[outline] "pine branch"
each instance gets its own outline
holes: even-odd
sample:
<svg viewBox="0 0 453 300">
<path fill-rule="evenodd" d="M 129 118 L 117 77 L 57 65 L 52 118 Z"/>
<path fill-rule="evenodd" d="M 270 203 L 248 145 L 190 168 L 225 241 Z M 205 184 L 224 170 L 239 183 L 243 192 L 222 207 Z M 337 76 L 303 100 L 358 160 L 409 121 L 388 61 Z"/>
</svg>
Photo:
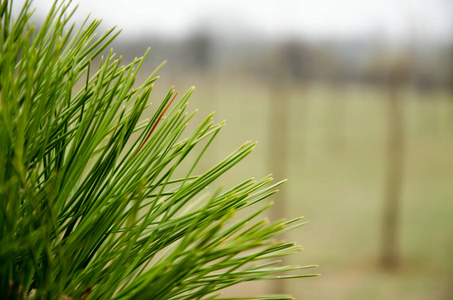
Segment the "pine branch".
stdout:
<svg viewBox="0 0 453 300">
<path fill-rule="evenodd" d="M 147 54 L 124 67 L 112 51 L 100 58 L 98 68 L 93 63 L 120 32 L 112 29 L 95 38 L 100 21 L 85 21 L 79 29 L 69 23 L 73 12 L 69 10 L 69 1 L 56 1 L 39 31 L 31 23 L 31 2 L 27 0 L 16 20 L 12 14 L 12 1 L 2 1 L 0 8 L 0 229 L 0 298 L 5 299 L 41 298 L 63 299 L 220 299 L 217 292 L 227 287 L 246 281 L 314 276 L 301 274 L 283 276 L 278 274 L 312 267 L 277 266 L 268 259 L 293 254 L 301 249 L 293 243 L 278 242 L 273 239 L 283 233 L 303 225 L 299 220 L 270 222 L 257 219 L 265 209 L 255 205 L 271 196 L 280 183 L 270 186 L 270 176 L 258 181 L 247 180 L 226 191 L 219 189 L 210 194 L 206 192 L 213 182 L 252 152 L 255 144 L 247 142 L 206 172 L 195 175 L 196 166 L 224 124 L 214 123 L 212 114 L 207 117 L 191 132 L 185 131 L 194 114 L 186 113 L 187 101 L 194 89 L 181 96 L 172 88 L 158 107 L 150 106 L 149 100 L 159 67 L 141 84 L 135 88 L 137 76 Z M 150 120 L 140 121 L 145 111 L 154 111 Z M 253 298 L 256 299 L 289 299 L 286 295 Z M 250 215 L 237 218 L 235 213 L 247 208 Z M 196 157 L 187 168 L 189 154 Z M 74 92 L 75 85 L 82 86 L 78 92 Z"/>
</svg>

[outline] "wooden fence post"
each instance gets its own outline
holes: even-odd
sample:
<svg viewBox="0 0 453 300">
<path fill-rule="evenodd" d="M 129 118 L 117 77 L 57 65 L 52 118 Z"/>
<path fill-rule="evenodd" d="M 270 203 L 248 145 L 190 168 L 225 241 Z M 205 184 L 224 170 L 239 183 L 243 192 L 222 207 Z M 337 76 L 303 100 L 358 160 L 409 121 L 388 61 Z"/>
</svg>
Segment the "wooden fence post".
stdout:
<svg viewBox="0 0 453 300">
<path fill-rule="evenodd" d="M 389 95 L 388 102 L 388 121 L 387 144 L 387 176 L 385 184 L 385 188 L 383 214 L 382 242 L 381 257 L 381 266 L 388 270 L 395 269 L 400 262 L 400 219 L 402 188 L 404 168 L 405 149 L 404 136 L 404 100 L 401 96 L 401 86 L 407 74 L 406 68 L 402 65 L 398 65 L 392 70 L 388 86 Z"/>
</svg>

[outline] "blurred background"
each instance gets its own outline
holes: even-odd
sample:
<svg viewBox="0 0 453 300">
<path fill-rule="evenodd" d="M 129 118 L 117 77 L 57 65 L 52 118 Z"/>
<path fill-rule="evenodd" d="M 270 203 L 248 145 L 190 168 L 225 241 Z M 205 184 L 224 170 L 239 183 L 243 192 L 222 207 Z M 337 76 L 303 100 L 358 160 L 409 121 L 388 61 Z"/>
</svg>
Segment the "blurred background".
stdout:
<svg viewBox="0 0 453 300">
<path fill-rule="evenodd" d="M 223 179 L 227 185 L 253 176 L 259 178 L 273 172 L 275 179 L 289 179 L 276 198 L 270 218 L 291 218 L 303 215 L 311 223 L 284 237 L 301 245 L 306 249 L 284 262 L 301 265 L 318 263 L 321 277 L 273 283 L 245 285 L 227 291 L 226 295 L 251 295 L 282 292 L 293 294 L 296 299 L 453 299 L 453 2 L 449 0 L 405 0 L 395 1 L 327 0 L 307 1 L 287 0 L 207 1 L 153 1 L 79 0 L 80 5 L 74 20 L 80 22 L 89 12 L 94 17 L 103 19 L 103 30 L 116 25 L 124 30 L 113 46 L 115 53 L 123 55 L 125 63 L 141 56 L 149 46 L 151 51 L 142 74 L 143 78 L 164 60 L 169 61 L 162 70 L 151 100 L 157 103 L 172 85 L 182 93 L 194 84 L 196 88 L 188 110 L 199 109 L 200 119 L 215 110 L 218 122 L 227 119 L 227 124 L 202 164 L 207 169 L 247 140 L 258 140 L 256 152 Z M 41 21 L 53 1 L 36 0 L 36 23 Z"/>
</svg>

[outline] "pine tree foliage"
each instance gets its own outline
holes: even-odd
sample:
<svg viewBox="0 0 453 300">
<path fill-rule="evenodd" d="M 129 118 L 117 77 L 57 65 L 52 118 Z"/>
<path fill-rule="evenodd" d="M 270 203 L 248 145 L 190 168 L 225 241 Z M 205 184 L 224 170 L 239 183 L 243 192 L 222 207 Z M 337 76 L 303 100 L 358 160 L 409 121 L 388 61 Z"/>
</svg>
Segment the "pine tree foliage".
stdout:
<svg viewBox="0 0 453 300">
<path fill-rule="evenodd" d="M 274 194 L 279 183 L 272 185 L 270 176 L 258 181 L 247 180 L 226 191 L 218 189 L 208 194 L 207 189 L 214 181 L 249 154 L 255 145 L 247 142 L 216 165 L 201 174 L 195 174 L 197 164 L 223 125 L 215 123 L 211 114 L 191 132 L 184 131 L 194 114 L 186 113 L 187 101 L 193 89 L 180 96 L 172 88 L 158 106 L 150 105 L 149 100 L 158 68 L 139 86 L 135 81 L 147 53 L 126 66 L 110 51 L 105 57 L 99 58 L 119 32 L 112 28 L 96 39 L 95 33 L 101 21 L 87 19 L 79 28 L 69 22 L 75 10 L 69 9 L 69 1 L 55 2 L 43 24 L 38 30 L 31 22 L 31 1 L 26 1 L 18 16 L 12 15 L 12 1 L 6 0 L 0 6 L 0 299 L 221 299 L 220 290 L 245 281 L 314 276 L 301 274 L 281 276 L 283 272 L 313 267 L 278 266 L 278 258 L 301 250 L 293 243 L 277 242 L 275 236 L 304 224 L 299 220 L 269 222 L 257 218 L 268 206 L 256 205 Z M 290 299 L 290 296 L 267 296 L 253 299 Z M 246 208 L 249 215 L 233 216 Z M 153 116 L 148 120 L 143 120 L 144 111 Z M 76 93 L 76 83 L 82 86 Z M 97 67 L 92 64 L 98 58 Z"/>
</svg>

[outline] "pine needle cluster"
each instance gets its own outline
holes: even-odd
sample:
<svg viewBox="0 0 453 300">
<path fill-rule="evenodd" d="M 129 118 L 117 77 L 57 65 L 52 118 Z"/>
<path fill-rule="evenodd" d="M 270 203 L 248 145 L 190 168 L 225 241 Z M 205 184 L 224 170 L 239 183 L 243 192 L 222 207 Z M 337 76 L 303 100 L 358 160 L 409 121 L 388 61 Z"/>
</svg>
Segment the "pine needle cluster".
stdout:
<svg viewBox="0 0 453 300">
<path fill-rule="evenodd" d="M 277 184 L 271 185 L 271 178 L 245 180 L 228 190 L 216 189 L 208 194 L 206 190 L 214 181 L 249 154 L 254 148 L 254 143 L 246 143 L 207 171 L 195 175 L 196 166 L 224 124 L 216 124 L 211 114 L 191 132 L 185 130 L 194 113 L 186 113 L 187 101 L 193 89 L 179 97 L 172 88 L 156 108 L 149 101 L 158 68 L 137 88 L 136 77 L 147 54 L 126 65 L 110 51 L 105 57 L 99 57 L 119 33 L 112 28 L 98 38 L 94 35 L 101 21 L 88 19 L 79 27 L 69 22 L 75 10 L 69 9 L 69 1 L 56 1 L 39 30 L 31 23 L 31 1 L 27 1 L 16 18 L 12 13 L 12 0 L 1 1 L 0 11 L 0 299 L 221 299 L 220 290 L 242 282 L 268 279 L 314 276 L 300 274 L 283 276 L 279 273 L 312 267 L 278 266 L 278 258 L 301 250 L 294 243 L 276 242 L 276 236 L 304 224 L 298 219 L 272 222 L 256 219 L 268 206 L 256 205 L 275 193 Z M 289 296 L 267 296 L 253 299 L 289 299 Z M 247 208 L 250 214 L 235 218 L 235 213 Z M 187 159 L 191 153 L 196 155 L 187 168 Z M 148 120 L 142 120 L 145 111 L 153 116 Z M 74 92 L 77 83 L 83 87 Z"/>
</svg>

